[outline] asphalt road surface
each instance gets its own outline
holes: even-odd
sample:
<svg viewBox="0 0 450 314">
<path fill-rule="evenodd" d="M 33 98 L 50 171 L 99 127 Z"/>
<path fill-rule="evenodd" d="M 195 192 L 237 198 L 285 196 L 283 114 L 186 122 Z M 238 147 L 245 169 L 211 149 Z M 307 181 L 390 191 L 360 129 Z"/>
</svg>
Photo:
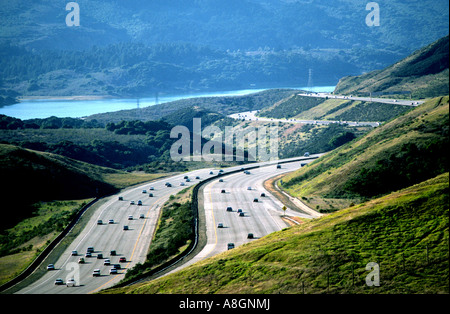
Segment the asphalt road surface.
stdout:
<svg viewBox="0 0 450 314">
<path fill-rule="evenodd" d="M 22 294 L 89 294 L 114 285 L 123 279 L 125 272 L 139 262 L 144 262 L 158 218 L 160 209 L 170 196 L 189 186 L 218 173 L 217 169 L 201 169 L 148 183 L 126 190 L 119 194 L 112 196 L 95 211 L 84 229 L 59 258 L 53 262 L 55 269 L 47 271 L 39 280 L 16 293 Z M 306 217 L 312 216 L 287 209 L 285 213 L 281 210 L 284 205 L 263 188 L 263 182 L 272 176 L 299 169 L 301 161 L 282 164 L 278 170 L 275 161 L 259 163 L 260 167 L 250 170 L 250 175 L 242 172 L 225 176 L 220 176 L 206 185 L 204 192 L 204 199 L 208 244 L 199 254 L 183 267 L 201 259 L 215 255 L 228 249 L 228 242 L 237 246 L 252 240 L 247 238 L 249 233 L 253 233 L 255 239 L 286 227 L 286 223 L 281 218 L 282 214 Z M 121 264 L 117 274 L 109 274 L 113 264 Z M 70 288 L 65 285 L 70 278 L 75 279 L 76 285 Z M 88 247 L 93 247 L 92 257 L 85 256 Z M 57 278 L 63 279 L 64 285 L 54 285 Z M 223 169 L 223 173 L 240 169 L 241 167 Z M 93 276 L 94 270 L 100 270 L 100 276 Z M 183 179 L 186 175 L 191 179 L 190 183 Z M 242 209 L 244 216 L 239 216 L 238 209 Z M 225 211 L 228 206 L 232 206 L 232 211 Z M 85 263 L 78 263 L 80 258 L 84 258 Z M 166 187 L 166 182 L 172 183 L 172 187 Z M 105 265 L 106 259 L 110 260 L 110 265 Z M 216 228 L 221 222 L 224 228 Z M 111 255 L 112 250 L 116 250 L 116 255 Z M 142 200 L 142 205 L 138 205 L 138 200 Z M 314 159 L 310 159 L 301 162 L 309 162 Z M 310 155 L 311 158 L 321 155 Z M 128 226 L 128 230 L 124 230 L 124 226 Z M 194 179 L 197 175 L 201 179 Z M 71 253 L 77 251 L 76 256 Z M 266 193 L 262 198 L 261 193 Z M 258 197 L 258 202 L 253 201 Z M 152 193 L 153 197 L 148 196 Z"/>
<path fill-rule="evenodd" d="M 309 218 L 313 218 L 311 215 L 292 210 L 288 208 L 284 212 L 282 209 L 284 205 L 268 191 L 263 186 L 264 181 L 279 174 L 290 172 L 299 169 L 302 163 L 307 163 L 313 161 L 312 159 L 282 164 L 279 170 L 275 164 L 250 170 L 248 175 L 241 172 L 213 180 L 204 187 L 204 205 L 206 224 L 207 243 L 203 250 L 188 262 L 178 268 L 171 273 L 204 259 L 228 250 L 228 244 L 233 243 L 235 247 L 262 237 L 276 231 L 281 230 L 289 225 L 281 217 L 285 215 Z M 253 233 L 253 238 L 248 238 L 249 233 Z M 227 211 L 227 207 L 232 207 L 231 211 Z M 239 209 L 243 212 L 241 217 Z M 262 192 L 266 196 L 261 196 Z M 258 201 L 254 202 L 256 197 Z M 310 155 L 314 157 L 318 155 Z"/>
<path fill-rule="evenodd" d="M 38 280 L 16 293 L 41 294 L 75 293 L 82 294 L 93 293 L 117 283 L 124 277 L 125 271 L 139 262 L 144 262 L 158 218 L 160 208 L 169 197 L 190 185 L 192 185 L 209 176 L 210 169 L 203 169 L 148 183 L 125 191 L 120 194 L 110 197 L 108 201 L 97 209 L 84 229 L 75 240 L 58 259 L 53 262 L 56 270 L 51 270 Z M 60 277 L 65 284 L 69 278 L 74 278 L 76 282 L 76 287 L 66 287 L 66 285 L 55 285 L 55 280 Z M 120 264 L 121 268 L 117 274 L 109 274 L 113 264 Z M 91 246 L 95 249 L 91 257 L 85 257 L 86 249 Z M 100 269 L 100 276 L 93 277 L 94 269 Z M 84 264 L 77 263 L 80 257 L 86 259 Z M 110 250 L 116 250 L 117 255 L 111 257 Z M 186 174 L 192 181 L 187 182 L 183 179 Z M 110 265 L 103 265 L 106 259 L 110 260 Z M 173 187 L 166 187 L 165 182 L 170 182 Z M 119 258 L 125 258 L 125 262 L 119 262 Z M 77 255 L 72 255 L 73 250 L 77 250 Z M 124 225 L 128 226 L 128 230 L 123 230 Z M 103 258 L 97 258 L 99 254 L 103 254 Z M 139 200 L 143 201 L 141 205 L 137 205 Z M 184 182 L 185 186 L 180 186 L 180 182 Z M 135 205 L 130 205 L 131 201 L 135 201 Z M 149 197 L 149 193 L 153 193 L 153 197 Z M 102 224 L 98 224 L 98 220 L 102 220 Z M 120 195 L 124 200 L 118 200 Z M 139 218 L 142 213 L 145 218 Z M 108 223 L 111 218 L 114 223 Z M 155 190 L 150 190 L 151 185 Z M 194 177 L 200 176 L 200 180 Z M 146 193 L 142 193 L 145 188 Z"/>
</svg>

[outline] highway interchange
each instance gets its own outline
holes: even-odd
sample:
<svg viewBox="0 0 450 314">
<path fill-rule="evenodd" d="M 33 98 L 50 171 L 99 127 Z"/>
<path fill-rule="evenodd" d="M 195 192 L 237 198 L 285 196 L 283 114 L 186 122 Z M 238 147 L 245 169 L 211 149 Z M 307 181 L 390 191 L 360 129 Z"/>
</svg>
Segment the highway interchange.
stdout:
<svg viewBox="0 0 450 314">
<path fill-rule="evenodd" d="M 209 177 L 216 176 L 214 180 L 206 184 L 203 191 L 206 226 L 207 243 L 201 252 L 187 263 L 179 266 L 181 268 L 208 257 L 213 256 L 228 249 L 228 244 L 233 243 L 235 247 L 287 227 L 287 225 L 281 218 L 282 214 L 313 218 L 309 215 L 287 209 L 285 214 L 282 209 L 284 205 L 263 188 L 263 182 L 273 176 L 298 169 L 301 161 L 282 163 L 281 168 L 277 168 L 276 162 L 268 162 L 250 165 L 261 165 L 245 174 L 243 170 L 229 176 L 225 173 L 235 170 L 240 170 L 241 166 L 222 169 L 223 176 L 218 176 L 218 169 L 203 169 L 185 173 L 137 186 L 110 197 L 94 213 L 84 229 L 58 259 L 53 262 L 56 270 L 50 270 L 37 281 L 16 293 L 23 294 L 66 294 L 70 293 L 81 294 L 94 293 L 118 283 L 124 276 L 125 272 L 139 262 L 144 262 L 158 220 L 160 208 L 170 196 L 189 186 Z M 76 287 L 54 284 L 57 278 L 61 278 L 65 284 L 69 278 L 75 278 Z M 109 274 L 113 264 L 121 264 L 117 274 Z M 84 257 L 88 247 L 93 247 L 92 257 Z M 312 155 L 301 162 L 309 162 L 321 155 Z M 100 270 L 100 276 L 92 276 L 95 269 Z M 186 175 L 191 179 L 190 183 L 183 179 Z M 253 233 L 254 239 L 247 238 L 249 233 Z M 84 258 L 85 263 L 79 264 L 79 258 Z M 106 259 L 110 259 L 110 265 L 104 265 Z M 115 250 L 117 254 L 111 257 L 111 250 Z M 239 215 L 238 209 L 242 209 L 243 214 Z M 171 183 L 171 187 L 166 186 L 167 181 Z M 142 200 L 142 205 L 138 205 L 138 200 Z M 231 211 L 227 211 L 227 207 L 232 207 Z M 126 224 L 129 230 L 123 230 Z M 217 228 L 220 223 L 223 228 Z M 76 256 L 71 253 L 77 251 Z M 130 201 L 136 202 L 133 206 Z M 121 258 L 126 260 L 119 262 Z M 148 196 L 151 192 L 153 197 Z"/>
</svg>

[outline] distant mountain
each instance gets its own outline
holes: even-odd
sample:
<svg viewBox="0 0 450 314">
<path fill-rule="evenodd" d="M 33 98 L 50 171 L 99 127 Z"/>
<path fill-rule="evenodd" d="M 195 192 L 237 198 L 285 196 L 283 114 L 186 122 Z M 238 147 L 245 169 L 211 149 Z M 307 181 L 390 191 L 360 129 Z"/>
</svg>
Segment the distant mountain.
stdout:
<svg viewBox="0 0 450 314">
<path fill-rule="evenodd" d="M 449 35 L 419 50 L 402 60 L 382 70 L 373 71 L 356 77 L 345 77 L 340 80 L 334 92 L 341 94 L 348 94 L 367 95 L 370 93 L 377 94 L 401 92 L 410 92 L 414 98 L 423 97 L 433 97 L 449 94 Z"/>
<path fill-rule="evenodd" d="M 104 0 L 80 0 L 80 26 L 68 27 L 65 22 L 67 14 L 64 2 L 41 0 L 27 2 L 13 0 L 1 4 L 0 12 L 0 96 L 15 93 L 22 95 L 105 95 L 122 96 L 139 95 L 152 96 L 156 91 L 169 93 L 202 90 L 221 90 L 257 87 L 307 86 L 309 69 L 313 69 L 313 82 L 317 85 L 335 85 L 342 76 L 356 75 L 392 64 L 420 47 L 448 34 L 449 4 L 444 0 L 408 1 L 395 0 L 380 4 L 381 26 L 372 27 L 366 26 L 366 4 L 358 0 L 315 1 L 249 0 L 151 0 L 108 1 Z"/>
</svg>

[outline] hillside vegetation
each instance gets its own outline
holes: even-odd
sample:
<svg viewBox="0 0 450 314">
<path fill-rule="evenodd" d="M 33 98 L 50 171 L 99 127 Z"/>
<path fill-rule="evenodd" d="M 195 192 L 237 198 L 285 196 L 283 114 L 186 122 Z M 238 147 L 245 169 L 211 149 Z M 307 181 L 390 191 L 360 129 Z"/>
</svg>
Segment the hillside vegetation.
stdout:
<svg viewBox="0 0 450 314">
<path fill-rule="evenodd" d="M 449 93 L 449 36 L 446 36 L 419 50 L 402 60 L 382 70 L 373 71 L 356 77 L 351 76 L 342 78 L 336 87 L 334 92 L 341 94 L 353 94 L 366 96 L 370 93 L 386 94 L 398 92 L 410 92 L 413 98 L 435 97 L 441 95 L 445 95 Z"/>
<path fill-rule="evenodd" d="M 20 221 L 32 215 L 35 210 L 34 203 L 41 201 L 68 200 L 77 200 L 91 198 L 115 192 L 126 186 L 152 179 L 156 175 L 142 175 L 132 174 L 104 167 L 97 166 L 65 157 L 59 155 L 20 148 L 12 145 L 0 144 L 0 171 L 2 175 L 2 183 L 3 207 L 0 231 L 13 226 Z"/>
<path fill-rule="evenodd" d="M 146 283 L 115 289 L 106 290 L 105 293 L 134 293 L 138 294 L 171 293 L 195 294 L 202 293 L 268 293 L 272 294 L 283 293 L 449 293 L 449 243 L 448 216 L 449 174 L 445 173 L 429 180 L 360 205 L 349 208 L 269 235 L 261 239 L 195 264 L 174 274 Z M 366 265 L 372 261 L 380 266 L 380 285 L 368 287 L 365 280 L 371 271 L 366 270 Z"/>
<path fill-rule="evenodd" d="M 301 198 L 320 197 L 327 199 L 340 198 L 358 199 L 361 201 L 415 184 L 449 170 L 449 164 L 447 150 L 449 138 L 449 96 L 432 99 L 411 111 L 375 129 L 363 137 L 346 144 L 324 156 L 319 160 L 284 177 L 282 187 L 290 194 Z"/>
</svg>

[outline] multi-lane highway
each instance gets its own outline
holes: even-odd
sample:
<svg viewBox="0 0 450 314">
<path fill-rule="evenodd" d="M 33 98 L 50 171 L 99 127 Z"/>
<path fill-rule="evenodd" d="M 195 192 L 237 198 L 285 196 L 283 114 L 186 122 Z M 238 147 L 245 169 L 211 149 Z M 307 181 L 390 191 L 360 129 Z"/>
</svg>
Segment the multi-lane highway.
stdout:
<svg viewBox="0 0 450 314">
<path fill-rule="evenodd" d="M 218 170 L 202 169 L 149 183 L 128 189 L 117 195 L 110 197 L 92 216 L 84 229 L 60 257 L 52 262 L 56 268 L 49 271 L 37 281 L 18 292 L 24 294 L 93 293 L 116 284 L 123 278 L 126 271 L 137 263 L 144 263 L 158 219 L 160 208 L 169 197 L 187 186 L 195 184 L 204 179 L 218 174 Z M 305 213 L 295 212 L 289 209 L 283 212 L 283 204 L 263 188 L 263 182 L 273 176 L 298 169 L 302 163 L 311 161 L 321 155 L 311 155 L 310 159 L 282 164 L 280 169 L 275 162 L 259 163 L 260 167 L 250 170 L 247 174 L 241 171 L 234 174 L 218 176 L 206 185 L 203 191 L 206 222 L 207 243 L 203 250 L 183 267 L 205 258 L 227 250 L 231 242 L 235 247 L 286 227 L 287 225 L 280 216 L 285 215 L 312 217 Z M 72 278 L 76 281 L 75 287 L 66 287 L 66 285 L 54 285 L 58 277 L 65 283 Z M 110 274 L 110 270 L 117 264 L 121 266 L 116 274 Z M 239 170 L 241 166 L 224 169 L 223 174 L 235 170 Z M 93 247 L 92 257 L 85 257 L 88 247 Z M 100 271 L 99 276 L 94 276 L 95 269 Z M 191 181 L 186 183 L 185 176 L 189 177 Z M 84 259 L 84 263 L 78 263 L 80 258 Z M 105 260 L 109 260 L 109 265 L 105 265 Z M 171 183 L 171 187 L 166 186 L 167 182 Z M 117 251 L 114 256 L 110 251 Z M 128 226 L 128 230 L 124 230 L 124 226 Z M 253 233 L 253 239 L 248 237 Z M 143 205 L 138 205 L 140 200 Z"/>
<path fill-rule="evenodd" d="M 108 201 L 97 209 L 84 229 L 60 257 L 54 261 L 49 261 L 55 266 L 55 270 L 50 270 L 42 277 L 34 283 L 18 292 L 36 294 L 79 293 L 83 294 L 92 293 L 113 285 L 123 279 L 125 272 L 139 262 L 144 262 L 158 218 L 160 208 L 169 197 L 187 186 L 192 185 L 209 176 L 210 169 L 203 169 L 141 185 L 125 191 L 118 195 L 110 197 Z M 65 284 L 69 278 L 74 278 L 76 282 L 76 287 L 66 287 L 66 285 L 55 285 L 55 280 L 60 277 Z M 110 270 L 114 264 L 121 264 L 117 274 L 110 274 Z M 92 257 L 85 256 L 88 247 L 94 247 Z M 100 269 L 100 276 L 93 277 L 94 269 Z M 192 182 L 187 182 L 183 179 L 186 174 Z M 85 263 L 78 264 L 79 258 L 84 258 Z M 166 187 L 165 182 L 170 182 L 173 187 Z M 110 260 L 110 265 L 105 265 L 106 258 Z M 112 250 L 116 250 L 116 255 L 111 255 Z M 142 200 L 142 205 L 138 205 L 138 200 Z M 180 186 L 180 182 L 184 182 L 185 186 Z M 73 255 L 72 251 L 77 251 L 77 255 Z M 124 230 L 124 226 L 128 226 L 128 230 Z M 102 258 L 98 258 L 98 254 L 102 254 Z M 126 259 L 122 262 L 118 262 L 122 258 Z M 197 175 L 201 179 L 194 179 Z M 151 192 L 154 197 L 149 197 Z M 146 193 L 142 193 L 145 188 Z M 119 200 L 120 196 L 124 200 Z M 141 214 L 145 218 L 140 218 Z M 132 200 L 135 204 L 131 205 Z"/>
<path fill-rule="evenodd" d="M 302 163 L 307 163 L 312 161 L 320 155 L 311 155 L 311 159 L 281 164 L 278 168 L 276 164 L 265 163 L 256 169 L 249 170 L 248 174 L 241 172 L 218 178 L 207 184 L 203 191 L 206 226 L 207 243 L 201 252 L 188 262 L 180 266 L 171 272 L 177 271 L 194 263 L 228 250 L 230 243 L 236 247 L 287 227 L 289 225 L 282 219 L 283 215 L 310 218 L 315 218 L 307 213 L 301 213 L 288 208 L 283 212 L 283 204 L 262 186 L 265 181 L 272 177 L 299 169 Z M 248 238 L 249 234 L 253 234 L 253 238 Z"/>
</svg>

